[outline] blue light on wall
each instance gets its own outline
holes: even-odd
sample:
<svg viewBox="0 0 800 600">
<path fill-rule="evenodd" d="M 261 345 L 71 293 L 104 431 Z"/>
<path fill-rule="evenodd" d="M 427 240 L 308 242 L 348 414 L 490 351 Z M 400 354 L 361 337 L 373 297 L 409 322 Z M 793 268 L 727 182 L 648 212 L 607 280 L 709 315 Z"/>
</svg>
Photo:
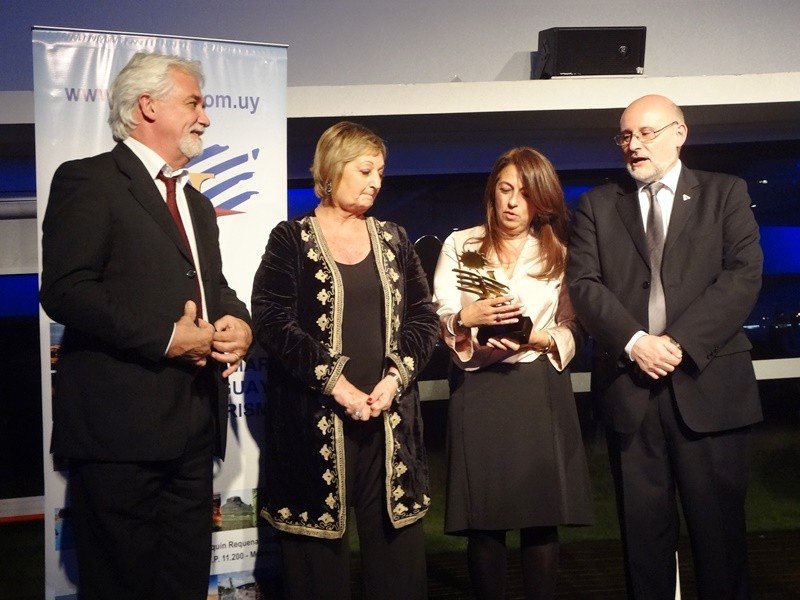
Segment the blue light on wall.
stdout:
<svg viewBox="0 0 800 600">
<path fill-rule="evenodd" d="M 576 185 L 564 184 L 562 185 L 564 193 L 565 201 L 571 208 L 576 206 L 581 195 L 594 187 L 591 185 Z"/>
<path fill-rule="evenodd" d="M 6 158 L 0 159 L 0 197 L 4 196 L 27 195 L 34 195 L 36 190 L 35 173 L 35 166 L 33 158 L 27 159 Z"/>
<path fill-rule="evenodd" d="M 38 312 L 38 274 L 26 274 L 24 275 L 6 275 L 0 276 L 0 317 L 35 316 Z"/>
<path fill-rule="evenodd" d="M 289 188 L 287 191 L 287 215 L 289 219 L 309 212 L 317 206 L 319 200 L 314 193 L 313 188 Z"/>
<path fill-rule="evenodd" d="M 772 275 L 789 274 L 800 274 L 800 227 L 762 226 L 760 230 L 761 234 L 761 244 L 764 255 L 764 273 Z"/>
</svg>

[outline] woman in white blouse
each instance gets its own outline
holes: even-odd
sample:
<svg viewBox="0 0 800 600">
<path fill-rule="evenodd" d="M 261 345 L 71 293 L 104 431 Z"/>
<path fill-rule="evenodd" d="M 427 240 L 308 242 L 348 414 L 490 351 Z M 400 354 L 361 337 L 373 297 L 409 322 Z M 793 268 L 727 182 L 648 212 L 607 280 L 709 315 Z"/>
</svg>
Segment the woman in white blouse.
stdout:
<svg viewBox="0 0 800 600">
<path fill-rule="evenodd" d="M 478 598 L 504 598 L 506 583 L 506 531 L 519 528 L 524 588 L 528 598 L 551 598 L 555 596 L 558 556 L 558 525 L 584 525 L 593 521 L 588 475 L 577 412 L 566 367 L 575 354 L 580 331 L 564 282 L 567 236 L 567 211 L 557 174 L 548 159 L 530 147 L 513 148 L 498 159 L 490 175 L 484 196 L 486 223 L 450 235 L 444 243 L 435 273 L 434 286 L 443 337 L 457 370 L 449 407 L 446 533 L 468 536 L 468 566 L 474 591 Z M 482 300 L 477 292 L 466 291 L 455 270 L 490 276 L 509 291 Z M 496 333 L 481 345 L 479 327 L 508 325 L 509 333 Z M 512 333 L 527 316 L 533 323 L 526 340 Z"/>
</svg>

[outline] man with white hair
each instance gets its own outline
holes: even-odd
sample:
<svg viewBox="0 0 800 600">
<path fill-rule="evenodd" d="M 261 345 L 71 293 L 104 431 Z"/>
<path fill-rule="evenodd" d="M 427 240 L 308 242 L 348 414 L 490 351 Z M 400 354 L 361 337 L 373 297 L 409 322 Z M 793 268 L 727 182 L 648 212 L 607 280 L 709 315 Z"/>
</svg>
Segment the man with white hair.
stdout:
<svg viewBox="0 0 800 600">
<path fill-rule="evenodd" d="M 679 533 L 677 499 L 679 495 L 690 538 L 699 598 L 748 598 L 744 506 L 747 477 L 747 429 L 763 417 L 749 350 L 751 345 L 741 328 L 755 304 L 760 288 L 763 257 L 759 244 L 759 233 L 744 180 L 732 176 L 689 169 L 678 158 L 689 131 L 681 109 L 664 96 L 649 95 L 632 102 L 622 114 L 619 133 L 615 137 L 632 180 L 604 185 L 584 194 L 576 211 L 566 274 L 573 304 L 582 323 L 595 340 L 591 384 L 605 425 L 625 554 L 629 593 L 632 598 L 672 600 L 675 596 L 675 555 Z"/>
<path fill-rule="evenodd" d="M 54 175 L 43 225 L 41 303 L 48 315 L 65 326 L 53 402 L 52 453 L 69 461 L 69 497 L 76 536 L 80 598 L 207 598 L 211 543 L 213 456 L 224 457 L 227 422 L 227 377 L 239 367 L 252 339 L 247 310 L 223 277 L 214 209 L 210 201 L 188 184 L 187 162 L 202 153 L 202 134 L 210 124 L 203 105 L 201 64 L 174 56 L 137 53 L 119 74 L 110 88 L 110 124 L 117 144 L 110 152 L 62 164 Z"/>
</svg>

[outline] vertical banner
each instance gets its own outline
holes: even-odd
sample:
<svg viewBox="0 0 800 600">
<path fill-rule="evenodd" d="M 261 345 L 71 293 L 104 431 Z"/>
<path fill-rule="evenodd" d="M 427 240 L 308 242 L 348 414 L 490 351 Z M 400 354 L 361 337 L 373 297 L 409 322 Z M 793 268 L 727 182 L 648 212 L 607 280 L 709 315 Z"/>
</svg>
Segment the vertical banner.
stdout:
<svg viewBox="0 0 800 600">
<path fill-rule="evenodd" d="M 53 174 L 61 162 L 109 151 L 114 144 L 108 124 L 107 92 L 114 77 L 137 51 L 158 52 L 200 61 L 205 72 L 204 101 L 212 124 L 203 137 L 204 153 L 188 164 L 193 182 L 213 203 L 217 210 L 224 274 L 240 299 L 249 304 L 253 276 L 272 226 L 286 217 L 286 47 L 264 44 L 90 31 L 35 28 L 33 34 L 36 162 L 39 232 Z M 259 572 L 267 579 L 275 564 L 266 532 L 257 526 L 259 445 L 264 432 L 261 363 L 256 357 L 231 378 L 230 418 L 226 461 L 215 467 L 213 525 L 212 561 L 208 598 L 259 597 Z M 65 475 L 58 463 L 45 459 L 45 595 L 48 599 L 76 597 L 77 579 Z M 52 376 L 58 368 L 58 350 L 63 328 L 41 312 L 42 381 L 44 448 L 47 458 L 52 427 Z"/>
</svg>

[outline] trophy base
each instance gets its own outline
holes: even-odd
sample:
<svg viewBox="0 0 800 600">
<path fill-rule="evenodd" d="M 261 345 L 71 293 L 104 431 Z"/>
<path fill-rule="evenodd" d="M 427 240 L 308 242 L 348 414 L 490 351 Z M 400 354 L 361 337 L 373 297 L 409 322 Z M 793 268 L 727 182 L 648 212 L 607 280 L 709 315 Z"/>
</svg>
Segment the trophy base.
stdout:
<svg viewBox="0 0 800 600">
<path fill-rule="evenodd" d="M 478 328 L 477 341 L 482 345 L 486 345 L 489 338 L 506 338 L 521 344 L 527 343 L 529 339 L 533 326 L 532 320 L 528 317 L 521 317 L 517 323 L 506 325 L 492 325 L 482 326 Z"/>
</svg>

